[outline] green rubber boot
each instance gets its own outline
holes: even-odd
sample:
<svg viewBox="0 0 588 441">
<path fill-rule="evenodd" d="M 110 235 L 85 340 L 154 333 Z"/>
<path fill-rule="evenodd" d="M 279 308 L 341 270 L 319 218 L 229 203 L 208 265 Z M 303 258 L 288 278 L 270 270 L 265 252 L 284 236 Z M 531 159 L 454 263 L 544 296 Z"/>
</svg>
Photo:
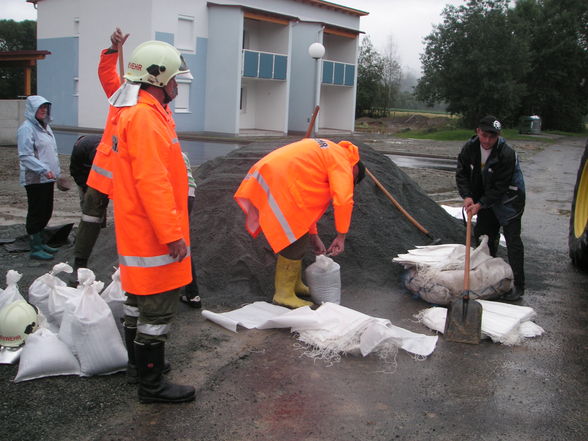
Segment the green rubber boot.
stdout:
<svg viewBox="0 0 588 441">
<path fill-rule="evenodd" d="M 40 260 L 51 260 L 55 257 L 43 249 L 43 245 L 42 241 L 41 232 L 30 235 L 30 246 L 31 250 L 30 255 L 31 259 Z"/>
</svg>

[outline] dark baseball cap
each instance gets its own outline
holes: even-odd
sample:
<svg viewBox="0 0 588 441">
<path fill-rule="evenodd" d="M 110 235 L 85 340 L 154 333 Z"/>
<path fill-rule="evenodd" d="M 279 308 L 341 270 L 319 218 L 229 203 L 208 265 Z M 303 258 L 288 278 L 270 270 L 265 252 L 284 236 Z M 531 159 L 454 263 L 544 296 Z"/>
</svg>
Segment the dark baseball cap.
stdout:
<svg viewBox="0 0 588 441">
<path fill-rule="evenodd" d="M 480 130 L 497 134 L 500 133 L 502 127 L 500 121 L 497 120 L 497 118 L 491 115 L 487 115 L 480 120 L 478 127 Z"/>
</svg>

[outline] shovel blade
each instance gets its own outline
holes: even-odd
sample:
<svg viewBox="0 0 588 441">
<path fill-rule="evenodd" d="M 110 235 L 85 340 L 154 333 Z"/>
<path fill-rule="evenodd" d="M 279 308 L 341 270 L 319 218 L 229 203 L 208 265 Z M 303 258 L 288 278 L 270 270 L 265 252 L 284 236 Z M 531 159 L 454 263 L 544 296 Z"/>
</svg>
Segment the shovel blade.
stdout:
<svg viewBox="0 0 588 441">
<path fill-rule="evenodd" d="M 471 344 L 480 344 L 481 338 L 482 305 L 474 300 L 470 300 L 468 295 L 464 295 L 465 298 L 460 298 L 449 304 L 447 313 L 444 334 L 446 340 L 455 342 Z"/>
</svg>

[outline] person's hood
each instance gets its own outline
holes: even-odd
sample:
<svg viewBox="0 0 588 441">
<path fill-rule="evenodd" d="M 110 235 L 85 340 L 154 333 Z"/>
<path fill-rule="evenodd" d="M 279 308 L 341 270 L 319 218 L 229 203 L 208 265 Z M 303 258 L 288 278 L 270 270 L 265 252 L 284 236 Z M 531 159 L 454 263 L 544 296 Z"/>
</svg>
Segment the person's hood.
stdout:
<svg viewBox="0 0 588 441">
<path fill-rule="evenodd" d="M 26 101 L 25 112 L 25 118 L 29 121 L 33 123 L 38 122 L 35 117 L 36 113 L 40 106 L 46 103 L 50 105 L 49 106 L 47 116 L 43 122 L 47 125 L 51 122 L 51 102 L 41 96 L 35 95 L 27 97 Z"/>
</svg>

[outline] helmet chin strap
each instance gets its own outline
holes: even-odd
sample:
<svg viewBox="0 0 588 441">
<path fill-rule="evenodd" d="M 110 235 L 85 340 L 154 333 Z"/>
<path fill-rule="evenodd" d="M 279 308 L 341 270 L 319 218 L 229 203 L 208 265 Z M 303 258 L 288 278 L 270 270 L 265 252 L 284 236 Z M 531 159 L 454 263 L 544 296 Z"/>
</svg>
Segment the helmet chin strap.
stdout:
<svg viewBox="0 0 588 441">
<path fill-rule="evenodd" d="M 164 96 L 164 100 L 163 100 L 165 104 L 169 104 L 173 99 L 168 93 L 167 90 L 167 86 L 166 86 L 164 87 L 163 88 Z"/>
</svg>

